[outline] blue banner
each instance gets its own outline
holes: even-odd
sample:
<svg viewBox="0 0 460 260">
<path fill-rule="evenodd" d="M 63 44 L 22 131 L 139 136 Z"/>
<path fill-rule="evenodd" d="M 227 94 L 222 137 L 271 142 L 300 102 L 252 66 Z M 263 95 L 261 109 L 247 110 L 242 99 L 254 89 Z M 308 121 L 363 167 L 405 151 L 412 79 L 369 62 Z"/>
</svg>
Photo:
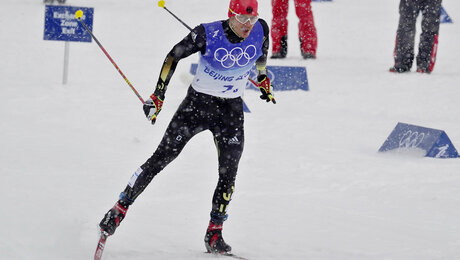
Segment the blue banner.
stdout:
<svg viewBox="0 0 460 260">
<path fill-rule="evenodd" d="M 443 7 L 441 6 L 440 22 L 443 23 L 453 23 L 452 19 L 449 16 Z"/>
<path fill-rule="evenodd" d="M 392 150 L 412 150 L 419 149 L 420 151 L 424 151 L 426 157 L 441 158 L 458 158 L 459 154 L 445 132 L 441 130 L 428 128 L 402 123 L 398 123 L 392 132 L 381 147 L 380 146 L 379 152 L 384 152 Z"/>
<path fill-rule="evenodd" d="M 309 86 L 307 76 L 306 68 L 297 66 L 267 66 L 267 75 L 270 79 L 273 86 L 273 90 L 276 91 L 302 90 L 309 91 Z M 251 73 L 251 77 L 256 79 L 258 73 L 256 69 L 254 68 Z M 258 90 L 253 84 L 249 84 L 248 86 Z"/>
<path fill-rule="evenodd" d="M 44 40 L 70 41 L 83 42 L 91 42 L 92 40 L 91 36 L 75 17 L 75 13 L 78 9 L 83 11 L 83 15 L 81 19 L 88 27 L 92 32 L 93 23 L 94 8 L 77 7 L 69 6 L 64 6 L 46 5 L 45 10 Z"/>
</svg>

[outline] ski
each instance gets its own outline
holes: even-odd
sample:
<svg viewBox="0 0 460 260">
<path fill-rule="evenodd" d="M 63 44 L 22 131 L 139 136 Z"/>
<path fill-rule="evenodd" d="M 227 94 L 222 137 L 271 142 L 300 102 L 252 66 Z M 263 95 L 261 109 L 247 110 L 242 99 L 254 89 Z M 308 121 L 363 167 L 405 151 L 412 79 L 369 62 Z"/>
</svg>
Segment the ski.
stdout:
<svg viewBox="0 0 460 260">
<path fill-rule="evenodd" d="M 235 259 L 244 260 L 248 260 L 248 259 L 231 253 L 227 254 L 222 254 L 225 256 L 231 257 Z"/>
<path fill-rule="evenodd" d="M 242 260 L 249 260 L 249 259 L 236 255 L 232 253 L 218 253 L 204 252 L 207 254 L 212 254 L 218 256 L 230 257 L 230 258 Z"/>
<path fill-rule="evenodd" d="M 94 256 L 94 260 L 100 260 L 102 256 L 104 248 L 105 248 L 106 241 L 108 236 L 105 232 L 101 231 L 100 237 Z"/>
</svg>

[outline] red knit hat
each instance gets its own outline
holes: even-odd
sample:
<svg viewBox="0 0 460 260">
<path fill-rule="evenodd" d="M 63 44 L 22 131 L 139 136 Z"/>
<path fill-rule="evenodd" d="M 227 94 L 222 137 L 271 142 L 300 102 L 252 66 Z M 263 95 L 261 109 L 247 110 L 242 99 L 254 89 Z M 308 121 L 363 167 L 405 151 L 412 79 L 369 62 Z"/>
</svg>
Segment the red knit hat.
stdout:
<svg viewBox="0 0 460 260">
<path fill-rule="evenodd" d="M 229 17 L 235 16 L 236 14 L 249 15 L 258 16 L 257 8 L 258 10 L 258 4 L 257 0 L 231 0 L 230 3 L 229 7 L 228 16 Z"/>
</svg>

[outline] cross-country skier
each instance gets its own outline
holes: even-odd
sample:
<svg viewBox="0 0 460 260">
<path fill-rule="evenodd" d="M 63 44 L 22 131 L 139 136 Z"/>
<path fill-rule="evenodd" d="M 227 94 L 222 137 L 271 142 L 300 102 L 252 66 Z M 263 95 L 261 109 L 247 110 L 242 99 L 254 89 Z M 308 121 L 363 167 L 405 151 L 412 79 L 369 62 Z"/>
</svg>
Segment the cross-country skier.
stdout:
<svg viewBox="0 0 460 260">
<path fill-rule="evenodd" d="M 143 109 L 149 121 L 154 124 L 163 105 L 168 84 L 180 60 L 196 52 L 201 53 L 197 72 L 185 98 L 174 115 L 159 146 L 151 157 L 135 171 L 114 207 L 107 212 L 100 223 L 101 231 L 111 236 L 126 215 L 128 208 L 144 190 L 155 176 L 177 157 L 189 140 L 195 135 L 205 130 L 211 130 L 218 152 L 218 169 L 219 179 L 213 196 L 209 222 L 204 241 L 208 252 L 225 254 L 230 252 L 231 248 L 222 237 L 223 222 L 227 219 L 227 207 L 234 191 L 236 174 L 244 143 L 244 130 L 243 101 L 241 97 L 245 88 L 252 67 L 256 64 L 258 72 L 257 80 L 262 93 L 261 99 L 275 103 L 269 79 L 266 75 L 266 63 L 269 44 L 269 28 L 265 21 L 258 17 L 258 0 L 231 0 L 228 12 L 229 19 L 210 23 L 203 23 L 196 27 L 181 41 L 173 47 L 164 61 L 155 91 L 144 104 Z"/>
</svg>

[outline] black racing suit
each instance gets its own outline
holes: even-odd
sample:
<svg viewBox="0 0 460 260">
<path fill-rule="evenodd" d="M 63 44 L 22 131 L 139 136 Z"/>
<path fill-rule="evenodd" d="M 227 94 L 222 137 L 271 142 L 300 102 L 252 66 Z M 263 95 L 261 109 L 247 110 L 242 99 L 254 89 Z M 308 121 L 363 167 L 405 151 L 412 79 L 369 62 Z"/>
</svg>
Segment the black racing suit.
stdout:
<svg viewBox="0 0 460 260">
<path fill-rule="evenodd" d="M 414 58 L 414 44 L 417 18 L 420 12 L 422 13 L 422 29 L 417 57 L 417 70 L 421 72 L 430 72 L 433 70 L 436 59 L 440 21 L 440 12 L 442 0 L 401 0 L 399 8 L 400 17 L 399 22 L 396 39 L 396 43 L 394 52 L 395 64 L 395 69 L 403 71 L 409 71 L 412 66 Z"/>
<path fill-rule="evenodd" d="M 140 168 L 133 176 L 134 178 L 120 195 L 120 204 L 130 206 L 156 175 L 178 156 L 188 141 L 195 135 L 205 130 L 211 130 L 218 152 L 218 165 L 219 180 L 213 196 L 212 203 L 211 220 L 217 224 L 222 223 L 227 218 L 226 209 L 230 201 L 234 188 L 238 165 L 244 147 L 244 127 L 243 102 L 241 97 L 233 98 L 223 98 L 197 92 L 190 86 L 187 95 L 173 117 L 160 144 L 154 153 Z M 204 55 L 206 48 L 206 32 L 203 26 L 199 25 L 170 51 L 165 60 L 161 71 L 157 86 L 154 93 L 163 100 L 167 86 L 179 60 L 199 51 Z M 264 40 L 262 50 L 263 55 L 255 62 L 259 71 L 265 71 L 265 67 L 269 42 L 268 38 L 269 28 L 265 21 L 259 19 L 264 30 Z M 236 35 L 229 27 L 229 21 L 225 19 L 222 23 L 226 37 L 232 44 L 245 40 Z"/>
</svg>

